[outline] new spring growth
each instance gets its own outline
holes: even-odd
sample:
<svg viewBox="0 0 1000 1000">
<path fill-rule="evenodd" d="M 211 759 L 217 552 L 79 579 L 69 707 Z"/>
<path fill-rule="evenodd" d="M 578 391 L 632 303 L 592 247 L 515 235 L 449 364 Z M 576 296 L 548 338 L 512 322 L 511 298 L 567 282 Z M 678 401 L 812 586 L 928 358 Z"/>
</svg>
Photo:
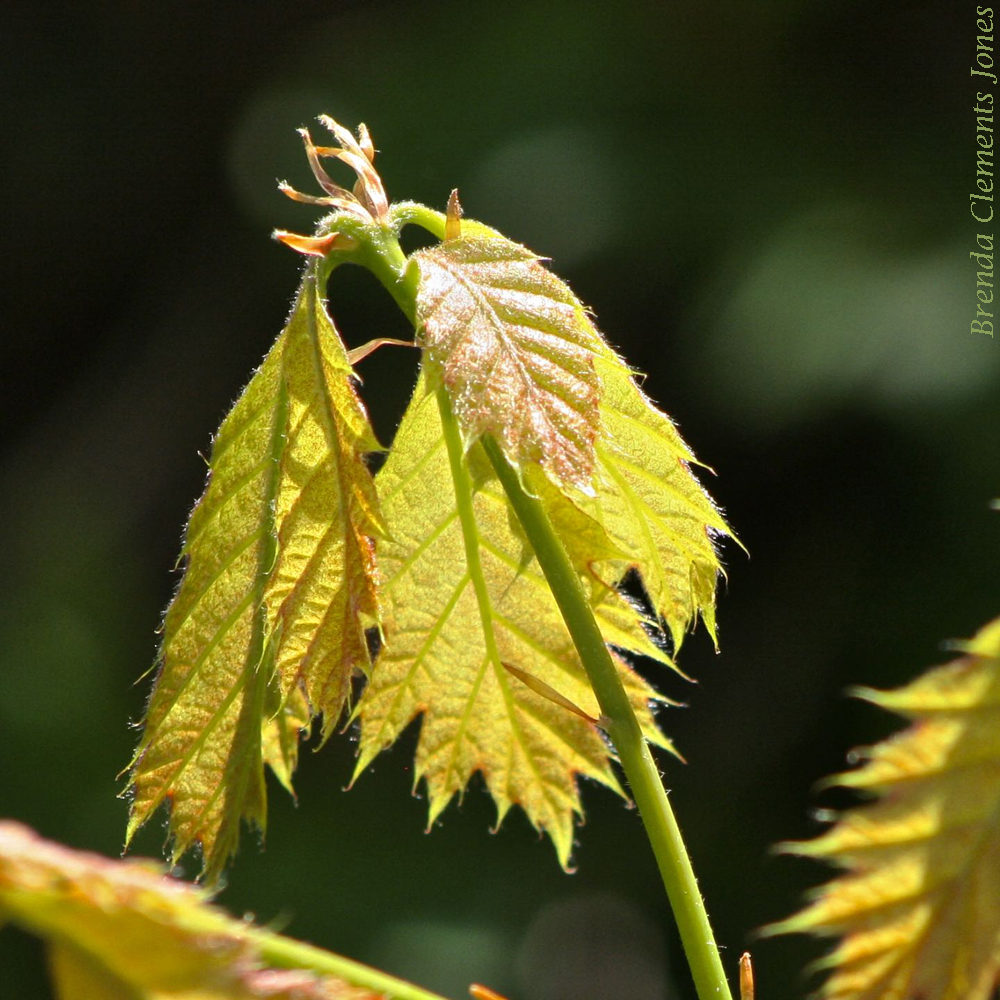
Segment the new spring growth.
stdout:
<svg viewBox="0 0 1000 1000">
<path fill-rule="evenodd" d="M 365 124 L 359 125 L 357 139 L 345 128 L 328 116 L 324 115 L 318 119 L 338 140 L 340 146 L 315 146 L 308 128 L 299 129 L 311 170 L 324 194 L 319 196 L 299 192 L 286 181 L 281 181 L 278 186 L 280 191 L 292 200 L 307 204 L 327 206 L 352 216 L 366 224 L 387 224 L 389 208 L 388 201 L 381 179 L 373 167 L 375 148 Z M 304 236 L 277 229 L 273 237 L 303 254 L 322 257 L 334 250 L 349 250 L 357 246 L 356 241 L 335 231 L 321 236 Z M 351 167 L 358 179 L 350 190 L 338 184 L 328 175 L 321 162 L 325 158 L 337 159 Z"/>
</svg>

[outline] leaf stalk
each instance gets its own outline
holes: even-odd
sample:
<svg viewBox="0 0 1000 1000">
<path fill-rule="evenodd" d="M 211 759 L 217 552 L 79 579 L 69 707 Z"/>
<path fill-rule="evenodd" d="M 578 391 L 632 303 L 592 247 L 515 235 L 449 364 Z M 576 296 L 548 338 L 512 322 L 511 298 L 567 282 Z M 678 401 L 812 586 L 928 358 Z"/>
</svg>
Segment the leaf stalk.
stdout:
<svg viewBox="0 0 1000 1000">
<path fill-rule="evenodd" d="M 263 930 L 254 928 L 247 931 L 247 937 L 256 948 L 261 959 L 270 967 L 289 969 L 305 969 L 320 975 L 333 975 L 353 985 L 371 990 L 394 1000 L 447 1000 L 441 996 L 363 964 L 308 944 Z"/>
<path fill-rule="evenodd" d="M 682 942 L 700 1000 L 731 1000 L 731 994 L 709 919 L 682 836 L 655 763 L 579 579 L 560 540 L 539 500 L 524 491 L 517 475 L 494 440 L 486 436 L 481 442 L 519 519 L 559 607 L 602 710 L 605 728 L 616 750 L 644 824 L 679 929 Z"/>
<path fill-rule="evenodd" d="M 562 615 L 605 717 L 606 730 L 615 748 L 640 813 L 677 923 L 699 1000 L 731 1000 L 732 996 L 694 871 L 657 768 L 580 581 L 559 538 L 539 500 L 525 492 L 516 473 L 494 441 L 488 436 L 480 439 L 532 547 Z M 351 255 L 352 261 L 368 267 L 388 290 L 407 317 L 416 324 L 416 272 L 408 269 L 395 231 L 387 227 L 372 228 L 366 227 L 358 250 Z M 439 404 L 445 436 L 458 442 L 458 426 L 445 391 L 439 391 Z M 439 229 L 439 213 L 425 217 L 412 205 L 395 220 L 400 226 L 412 221 Z"/>
</svg>

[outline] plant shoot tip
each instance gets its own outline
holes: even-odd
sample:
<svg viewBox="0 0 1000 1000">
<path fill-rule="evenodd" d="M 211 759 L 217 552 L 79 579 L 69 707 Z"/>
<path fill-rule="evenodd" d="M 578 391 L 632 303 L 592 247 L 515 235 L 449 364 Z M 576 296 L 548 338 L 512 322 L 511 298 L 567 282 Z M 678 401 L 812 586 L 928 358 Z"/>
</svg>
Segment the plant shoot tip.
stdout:
<svg viewBox="0 0 1000 1000">
<path fill-rule="evenodd" d="M 461 220 L 463 213 L 458 194 L 458 189 L 454 188 L 450 193 L 447 205 L 446 214 L 445 239 L 448 240 L 460 238 L 461 234 Z"/>
</svg>

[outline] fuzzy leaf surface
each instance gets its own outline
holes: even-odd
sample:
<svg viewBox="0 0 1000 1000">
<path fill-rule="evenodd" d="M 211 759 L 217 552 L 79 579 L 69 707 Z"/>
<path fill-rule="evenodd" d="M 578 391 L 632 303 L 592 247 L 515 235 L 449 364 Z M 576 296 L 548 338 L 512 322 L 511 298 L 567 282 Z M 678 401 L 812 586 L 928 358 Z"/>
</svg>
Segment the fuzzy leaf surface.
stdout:
<svg viewBox="0 0 1000 1000">
<path fill-rule="evenodd" d="M 46 940 L 57 1000 L 359 1000 L 381 1000 L 381 995 L 351 985 L 337 977 L 290 969 L 268 969 L 259 952 L 258 937 L 261 932 L 211 906 L 204 890 L 165 875 L 154 863 L 111 860 L 44 841 L 21 824 L 0 821 L 0 915 Z"/>
<path fill-rule="evenodd" d="M 459 423 L 469 438 L 493 434 L 516 469 L 533 462 L 542 465 L 556 481 L 588 490 L 593 471 L 593 443 L 598 431 L 599 384 L 592 360 L 605 346 L 585 311 L 568 286 L 544 267 L 535 253 L 498 235 L 472 235 L 449 240 L 414 254 L 409 263 L 418 270 L 417 319 L 429 356 L 438 365 Z"/>
<path fill-rule="evenodd" d="M 860 695 L 913 721 L 909 728 L 864 752 L 868 761 L 856 770 L 839 775 L 830 782 L 874 794 L 876 802 L 846 811 L 828 831 L 814 841 L 782 845 L 785 851 L 826 860 L 848 871 L 822 887 L 804 911 L 767 929 L 768 933 L 803 932 L 843 937 L 839 945 L 820 965 L 832 970 L 820 993 L 828 1000 L 986 1000 L 997 983 L 1000 966 L 1000 618 L 963 645 L 964 656 L 950 664 L 930 670 L 907 687 L 886 693 L 863 689 Z"/>
<path fill-rule="evenodd" d="M 465 221 L 471 234 L 413 254 L 410 266 L 418 269 L 417 315 L 428 354 L 437 367 L 468 441 L 492 433 L 510 462 L 521 472 L 535 464 L 599 525 L 621 557 L 602 561 L 601 573 L 609 583 L 617 583 L 632 568 L 639 574 L 654 610 L 678 649 L 687 630 L 701 617 L 715 640 L 715 589 L 721 566 L 713 542 L 731 531 L 690 469 L 696 460 L 669 418 L 657 409 L 637 385 L 633 373 L 605 341 L 570 288 L 543 266 L 537 255 L 476 222 Z"/>
<path fill-rule="evenodd" d="M 385 642 L 357 710 L 361 725 L 358 773 L 417 716 L 422 716 L 414 779 L 427 783 L 430 823 L 479 771 L 496 803 L 499 824 L 513 803 L 521 806 L 534 826 L 550 835 L 562 864 L 567 865 L 572 845 L 574 814 L 580 813 L 578 774 L 618 790 L 607 743 L 596 726 L 537 691 L 547 686 L 590 716 L 600 715 L 596 699 L 550 591 L 480 444 L 472 446 L 463 465 L 471 482 L 471 521 L 464 526 L 457 499 L 461 487 L 444 437 L 437 396 L 421 379 L 377 482 L 389 538 L 379 546 L 386 601 Z M 586 557 L 578 552 L 577 564 L 605 639 L 616 648 L 671 662 L 647 635 L 638 611 L 586 570 Z M 649 708 L 658 695 L 620 659 L 621 674 L 648 740 L 669 747 Z M 554 491 L 557 517 L 576 527 L 582 544 L 610 557 L 617 551 L 597 524 Z M 505 664 L 541 683 L 532 688 Z"/>
<path fill-rule="evenodd" d="M 675 651 L 699 616 L 715 639 L 715 590 L 721 567 L 714 541 L 732 532 L 689 467 L 697 461 L 668 416 L 661 412 L 639 388 L 632 373 L 617 358 L 604 356 L 595 361 L 602 392 L 600 411 L 601 429 L 595 448 L 597 465 L 596 496 L 576 495 L 574 500 L 603 526 L 612 542 L 627 555 L 624 561 L 604 561 L 611 579 L 618 581 L 628 568 L 637 571 L 655 612 L 671 633 Z"/>
<path fill-rule="evenodd" d="M 167 799 L 174 858 L 199 843 L 208 877 L 215 878 L 236 848 L 241 819 L 264 828 L 266 812 L 263 764 L 266 760 L 289 788 L 297 750 L 298 729 L 321 710 L 327 731 L 341 714 L 353 672 L 369 668 L 364 628 L 377 620 L 373 555 L 378 512 L 373 487 L 362 453 L 378 447 L 353 387 L 347 355 L 318 295 L 314 270 L 307 272 L 286 327 L 222 425 L 213 444 L 208 485 L 188 524 L 184 549 L 187 564 L 182 582 L 165 618 L 159 668 L 131 778 L 133 798 L 128 837 Z"/>
</svg>

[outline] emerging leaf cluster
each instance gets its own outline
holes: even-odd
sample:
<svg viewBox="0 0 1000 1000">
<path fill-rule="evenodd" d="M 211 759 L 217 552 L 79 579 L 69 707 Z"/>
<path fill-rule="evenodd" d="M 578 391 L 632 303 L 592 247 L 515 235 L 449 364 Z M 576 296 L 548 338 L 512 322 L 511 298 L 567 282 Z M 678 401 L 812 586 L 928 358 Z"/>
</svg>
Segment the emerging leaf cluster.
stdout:
<svg viewBox="0 0 1000 1000">
<path fill-rule="evenodd" d="M 641 393 L 633 374 L 601 337 L 578 298 L 534 254 L 481 224 L 462 220 L 454 198 L 447 219 L 418 205 L 389 206 L 374 168 L 372 144 L 328 122 L 341 147 L 305 146 L 325 196 L 290 195 L 334 207 L 313 237 L 279 236 L 311 259 L 287 326 L 215 436 L 208 487 L 186 530 L 184 578 L 166 616 L 158 674 L 133 767 L 130 834 L 168 801 L 174 857 L 200 844 L 208 877 L 217 876 L 236 847 L 241 819 L 265 826 L 264 762 L 290 789 L 300 731 L 321 714 L 324 739 L 337 727 L 358 675 L 368 678 L 350 716 L 360 724 L 358 773 L 417 716 L 422 717 L 414 777 L 428 786 L 431 822 L 479 771 L 497 804 L 499 822 L 513 803 L 552 838 L 562 864 L 569 863 L 580 774 L 620 791 L 587 673 L 482 442 L 494 441 L 529 493 L 538 498 L 571 560 L 648 741 L 669 748 L 650 707 L 661 698 L 627 663 L 627 654 L 673 664 L 654 633 L 665 627 L 675 649 L 700 615 L 714 636 L 714 591 L 720 567 L 713 543 L 728 527 L 689 470 L 694 459 L 671 422 Z M 373 480 L 364 457 L 379 448 L 354 388 L 350 359 L 324 306 L 322 285 L 331 268 L 347 261 L 371 267 L 414 321 L 416 343 L 423 348 L 422 373 L 384 465 Z M 415 218 L 445 239 L 406 258 L 399 249 L 398 229 Z M 346 161 L 359 173 L 353 193 L 333 182 L 319 164 L 324 156 Z M 634 570 L 646 590 L 653 617 L 636 608 L 617 587 Z M 380 653 L 371 664 L 369 639 L 378 629 Z"/>
<path fill-rule="evenodd" d="M 821 888 L 804 911 L 767 929 L 769 933 L 806 932 L 843 937 L 837 948 L 818 965 L 833 970 L 820 991 L 824 1000 L 988 1000 L 1000 973 L 1000 618 L 963 645 L 960 659 L 929 671 L 908 686 L 888 693 L 862 688 L 859 695 L 912 721 L 908 729 L 864 752 L 864 765 L 829 781 L 874 795 L 877 801 L 846 811 L 826 833 L 811 842 L 782 845 L 786 851 L 825 860 L 847 871 Z"/>
</svg>

